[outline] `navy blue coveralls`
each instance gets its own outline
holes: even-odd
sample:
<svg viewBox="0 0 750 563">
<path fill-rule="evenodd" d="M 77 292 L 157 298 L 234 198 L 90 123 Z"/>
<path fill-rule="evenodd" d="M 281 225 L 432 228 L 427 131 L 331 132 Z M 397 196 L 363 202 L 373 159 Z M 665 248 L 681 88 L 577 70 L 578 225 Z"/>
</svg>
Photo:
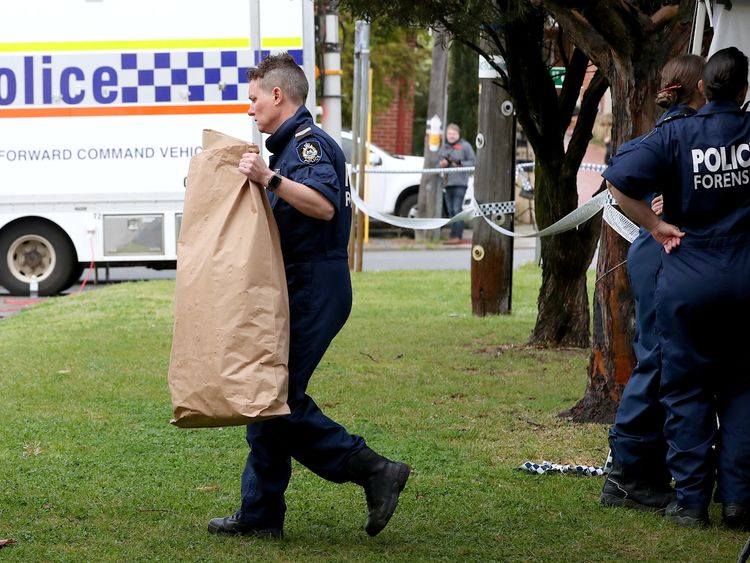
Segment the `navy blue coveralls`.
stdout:
<svg viewBox="0 0 750 563">
<path fill-rule="evenodd" d="M 292 457 L 325 479 L 336 482 L 350 481 L 343 468 L 348 457 L 366 446 L 362 437 L 349 434 L 342 426 L 325 416 L 306 391 L 309 380 L 332 340 L 345 323 L 351 310 L 352 296 L 347 250 L 351 218 L 350 196 L 347 183 L 344 154 L 334 140 L 314 124 L 308 110 L 303 106 L 267 139 L 266 147 L 272 153 L 269 164 L 283 176 L 320 192 L 334 205 L 335 215 L 329 222 L 304 215 L 282 199 L 271 196 L 271 202 L 280 233 L 290 303 L 289 404 L 291 415 L 247 425 L 247 435 L 250 451 L 242 478 L 242 502 L 239 516 L 240 520 L 270 528 L 282 528 L 286 509 L 284 494 L 290 480 Z"/>
<path fill-rule="evenodd" d="M 664 434 L 668 444 L 667 465 L 676 482 L 678 504 L 689 509 L 707 509 L 716 478 L 717 484 L 715 498 L 719 503 L 750 503 L 750 374 L 744 354 L 747 344 L 747 332 L 729 328 L 732 317 L 744 325 L 750 315 L 750 115 L 731 102 L 710 102 L 693 117 L 665 124 L 604 172 L 605 178 L 631 198 L 641 198 L 657 185 L 664 186 L 664 219 L 686 232 L 679 246 L 669 254 L 662 252 L 655 298 L 660 345 L 662 354 L 661 400 L 666 410 Z M 716 458 L 711 452 L 716 443 Z M 717 432 L 717 414 L 721 425 Z"/>
<path fill-rule="evenodd" d="M 661 371 L 661 354 L 656 326 L 656 315 L 654 299 L 658 272 L 661 264 L 661 245 L 642 227 L 639 234 L 630 246 L 627 257 L 627 269 L 635 303 L 635 336 L 633 346 L 637 362 L 624 389 L 614 423 L 609 432 L 609 442 L 614 458 L 627 472 L 642 481 L 670 484 L 672 479 L 666 467 L 667 446 L 663 433 L 665 417 L 663 406 L 659 403 L 659 387 Z M 693 115 L 697 112 L 689 105 L 679 104 L 667 109 L 656 122 L 656 129 L 670 121 Z M 651 132 L 622 144 L 610 162 L 611 166 L 620 157 L 635 149 Z M 652 191 L 643 198 L 650 204 L 660 187 L 652 185 Z"/>
</svg>

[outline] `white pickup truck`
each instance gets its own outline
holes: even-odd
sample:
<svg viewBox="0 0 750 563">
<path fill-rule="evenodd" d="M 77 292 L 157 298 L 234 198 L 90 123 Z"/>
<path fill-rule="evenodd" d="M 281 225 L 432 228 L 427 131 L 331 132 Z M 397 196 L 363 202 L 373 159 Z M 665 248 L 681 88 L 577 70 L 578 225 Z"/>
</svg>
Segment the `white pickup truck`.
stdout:
<svg viewBox="0 0 750 563">
<path fill-rule="evenodd" d="M 423 168 L 423 157 L 394 155 L 372 143 L 370 147 L 369 166 L 376 170 L 380 169 L 391 171 L 403 170 L 403 173 L 373 173 L 369 175 L 369 186 L 366 198 L 367 203 L 380 211 L 404 217 L 417 217 L 417 201 L 421 175 L 418 171 Z M 350 131 L 342 131 L 342 146 L 347 162 L 351 162 L 352 142 L 352 136 Z"/>
</svg>

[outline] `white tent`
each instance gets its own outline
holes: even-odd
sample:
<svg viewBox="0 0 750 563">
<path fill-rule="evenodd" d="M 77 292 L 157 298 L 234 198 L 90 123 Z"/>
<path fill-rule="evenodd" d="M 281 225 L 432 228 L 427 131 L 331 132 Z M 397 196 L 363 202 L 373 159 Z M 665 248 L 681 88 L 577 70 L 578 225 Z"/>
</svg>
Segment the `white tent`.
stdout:
<svg viewBox="0 0 750 563">
<path fill-rule="evenodd" d="M 750 23 L 750 0 L 697 0 L 693 29 L 691 53 L 700 54 L 703 48 L 702 41 L 706 23 L 713 28 L 713 37 L 708 53 L 709 57 L 718 50 L 731 46 L 734 46 L 750 56 L 750 35 L 747 30 Z"/>
<path fill-rule="evenodd" d="M 730 46 L 734 46 L 750 57 L 750 34 L 748 30 L 750 26 L 750 0 L 698 0 L 694 20 L 691 53 L 700 54 L 702 50 L 702 39 L 706 24 L 713 26 L 713 38 L 708 53 L 709 57 L 717 51 Z"/>
</svg>

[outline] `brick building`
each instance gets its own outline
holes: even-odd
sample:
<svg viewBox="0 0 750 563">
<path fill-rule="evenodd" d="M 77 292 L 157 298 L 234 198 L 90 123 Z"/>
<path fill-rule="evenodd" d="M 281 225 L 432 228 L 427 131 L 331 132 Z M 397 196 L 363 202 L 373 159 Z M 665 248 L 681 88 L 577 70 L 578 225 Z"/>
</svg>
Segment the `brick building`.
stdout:
<svg viewBox="0 0 750 563">
<path fill-rule="evenodd" d="M 404 86 L 402 78 L 401 83 L 394 86 L 395 95 L 387 111 L 373 115 L 372 131 L 371 136 L 372 142 L 386 150 L 395 154 L 411 154 L 412 150 L 413 125 L 414 121 L 414 81 L 410 79 L 408 85 Z"/>
</svg>

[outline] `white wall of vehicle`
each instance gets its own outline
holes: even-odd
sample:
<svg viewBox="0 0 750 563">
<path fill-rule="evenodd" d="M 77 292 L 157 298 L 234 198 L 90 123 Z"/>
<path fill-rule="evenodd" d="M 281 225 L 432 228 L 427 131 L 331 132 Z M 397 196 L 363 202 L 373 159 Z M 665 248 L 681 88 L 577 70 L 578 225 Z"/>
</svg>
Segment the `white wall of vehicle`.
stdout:
<svg viewBox="0 0 750 563">
<path fill-rule="evenodd" d="M 88 262 L 93 259 L 98 262 L 127 262 L 135 259 L 143 261 L 176 261 L 176 245 L 177 229 L 183 206 L 183 199 L 177 195 L 166 196 L 159 194 L 160 210 L 155 213 L 153 201 L 146 199 L 139 201 L 118 199 L 110 200 L 90 195 L 75 197 L 75 201 L 66 201 L 64 197 L 54 201 L 40 200 L 30 204 L 27 200 L 22 204 L 23 212 L 14 212 L 12 198 L 4 198 L 0 208 L 0 236 L 11 225 L 21 220 L 30 223 L 48 222 L 59 228 L 67 235 L 75 250 L 77 261 Z M 158 236 L 162 248 L 158 251 L 154 245 L 150 250 L 144 249 L 140 252 L 122 252 L 123 241 L 126 236 L 137 237 L 144 227 L 160 225 Z"/>
</svg>

